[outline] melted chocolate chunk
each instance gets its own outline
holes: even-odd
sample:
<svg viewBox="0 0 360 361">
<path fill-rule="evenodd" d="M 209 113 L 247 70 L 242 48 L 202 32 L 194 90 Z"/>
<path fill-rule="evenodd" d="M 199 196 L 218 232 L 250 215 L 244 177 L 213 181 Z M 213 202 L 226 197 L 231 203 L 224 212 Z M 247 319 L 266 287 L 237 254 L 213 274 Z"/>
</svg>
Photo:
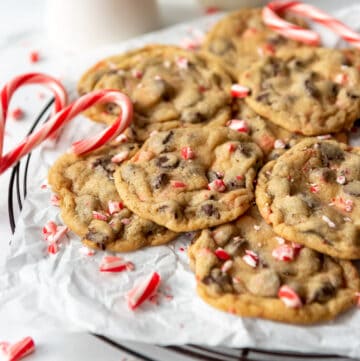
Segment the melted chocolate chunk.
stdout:
<svg viewBox="0 0 360 361">
<path fill-rule="evenodd" d="M 179 160 L 176 156 L 172 154 L 167 154 L 169 155 L 163 155 L 157 158 L 156 161 L 156 166 L 167 169 L 172 169 L 176 168 L 179 164 Z"/>
<path fill-rule="evenodd" d="M 320 94 L 314 83 L 311 79 L 307 79 L 306 81 L 305 79 L 304 85 L 307 93 L 314 98 L 319 98 L 320 96 Z"/>
<path fill-rule="evenodd" d="M 171 139 L 173 137 L 174 133 L 173 131 L 170 131 L 165 137 L 162 142 L 163 145 L 164 143 L 164 145 L 168 143 Z"/>
<path fill-rule="evenodd" d="M 98 158 L 94 160 L 91 164 L 92 167 L 95 168 L 99 167 L 106 172 L 109 179 L 111 179 L 115 170 L 115 164 L 111 162 L 112 156 L 113 155 L 110 155 L 105 157 L 103 156 Z"/>
<path fill-rule="evenodd" d="M 333 144 L 327 143 L 321 143 L 320 145 L 321 159 L 323 164 L 329 167 L 330 161 L 337 162 L 343 161 L 345 159 L 344 154 L 344 153 L 340 148 Z"/>
<path fill-rule="evenodd" d="M 169 181 L 169 177 L 168 174 L 164 173 L 160 173 L 157 177 L 156 176 L 152 183 L 153 188 L 158 189 L 159 189 L 167 185 Z"/>
<path fill-rule="evenodd" d="M 87 239 L 97 244 L 95 245 L 104 251 L 106 248 L 106 242 L 107 242 L 109 238 L 105 235 L 100 233 L 96 230 L 92 229 L 89 229 L 89 232 L 86 234 L 85 239 Z"/>
<path fill-rule="evenodd" d="M 262 93 L 261 93 L 256 97 L 256 101 L 258 101 L 269 105 L 271 104 L 269 99 L 270 93 L 266 92 Z"/>
<path fill-rule="evenodd" d="M 360 98 L 360 95 L 353 93 L 348 91 L 347 94 L 347 96 L 351 99 L 356 99 Z"/>
<path fill-rule="evenodd" d="M 318 287 L 314 287 L 314 288 L 310 290 L 307 302 L 309 303 L 314 302 L 325 302 L 334 295 L 336 291 L 334 287 L 330 282 L 320 284 Z"/>
<path fill-rule="evenodd" d="M 214 217 L 218 219 L 220 218 L 220 215 L 218 210 L 212 205 L 214 204 L 205 204 L 201 206 L 201 211 L 205 213 L 207 216 Z"/>
</svg>

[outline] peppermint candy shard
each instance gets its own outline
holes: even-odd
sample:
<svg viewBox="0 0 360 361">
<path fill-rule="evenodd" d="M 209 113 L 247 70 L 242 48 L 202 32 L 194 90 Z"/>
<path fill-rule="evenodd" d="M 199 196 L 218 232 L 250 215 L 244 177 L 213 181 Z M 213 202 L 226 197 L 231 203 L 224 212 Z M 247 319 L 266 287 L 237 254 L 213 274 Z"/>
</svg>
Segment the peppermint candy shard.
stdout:
<svg viewBox="0 0 360 361">
<path fill-rule="evenodd" d="M 5 353 L 6 357 L 6 361 L 17 361 L 35 351 L 35 344 L 32 338 L 30 337 L 26 337 L 14 344 L 10 345 L 7 349 Z"/>
<path fill-rule="evenodd" d="M 299 308 L 303 305 L 301 300 L 298 294 L 290 287 L 286 285 L 282 285 L 284 286 L 281 286 L 278 292 L 278 296 L 285 305 L 286 307 L 293 308 Z"/>
<path fill-rule="evenodd" d="M 128 270 L 132 270 L 134 269 L 134 265 L 130 262 L 125 261 L 121 258 L 116 256 L 104 256 L 100 264 L 99 268 L 100 272 L 114 272 L 112 273 L 120 272 Z"/>
<path fill-rule="evenodd" d="M 235 98 L 243 98 L 247 97 L 250 93 L 250 89 L 246 87 L 239 84 L 233 84 L 231 87 L 231 96 Z"/>
<path fill-rule="evenodd" d="M 220 247 L 216 249 L 215 252 L 214 252 L 217 257 L 221 260 L 222 260 L 226 261 L 230 259 L 230 255 L 222 248 Z"/>
<path fill-rule="evenodd" d="M 184 160 L 194 159 L 193 158 L 195 157 L 195 153 L 194 152 L 191 148 L 192 147 L 186 146 L 188 147 L 183 147 L 181 150 L 181 155 Z"/>
<path fill-rule="evenodd" d="M 280 261 L 282 261 L 289 262 L 294 260 L 295 256 L 295 251 L 293 247 L 287 244 L 282 244 L 284 245 L 280 245 L 272 251 L 272 256 L 276 259 Z"/>
<path fill-rule="evenodd" d="M 230 129 L 240 132 L 244 133 L 248 133 L 250 129 L 247 122 L 245 120 L 233 119 L 232 118 L 227 124 Z"/>
<path fill-rule="evenodd" d="M 139 280 L 130 291 L 126 295 L 128 307 L 132 310 L 134 310 L 137 308 L 154 294 L 158 287 L 161 281 L 161 277 L 157 272 L 153 272 L 148 276 Z"/>
<path fill-rule="evenodd" d="M 245 254 L 242 258 L 245 263 L 246 263 L 251 267 L 255 268 L 258 266 L 259 260 L 259 259 L 258 255 L 254 252 L 250 250 L 245 250 Z"/>
<path fill-rule="evenodd" d="M 214 191 L 220 192 L 224 192 L 226 190 L 226 186 L 223 180 L 221 179 L 215 179 L 215 180 L 209 183 L 208 185 L 208 189 Z"/>
<path fill-rule="evenodd" d="M 109 201 L 108 204 L 108 210 L 110 214 L 111 215 L 112 215 L 121 211 L 124 207 L 123 203 L 122 202 L 114 201 Z"/>
</svg>

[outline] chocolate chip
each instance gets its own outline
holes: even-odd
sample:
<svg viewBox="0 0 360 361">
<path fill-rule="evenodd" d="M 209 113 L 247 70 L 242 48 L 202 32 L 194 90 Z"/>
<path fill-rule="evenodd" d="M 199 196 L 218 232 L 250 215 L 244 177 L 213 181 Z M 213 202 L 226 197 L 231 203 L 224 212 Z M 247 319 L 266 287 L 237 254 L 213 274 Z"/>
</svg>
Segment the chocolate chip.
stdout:
<svg viewBox="0 0 360 361">
<path fill-rule="evenodd" d="M 324 142 L 320 144 L 319 149 L 320 150 L 322 163 L 326 166 L 329 166 L 330 162 L 330 161 L 337 162 L 342 161 L 345 159 L 344 154 L 344 152 L 337 146 L 333 144 Z"/>
<path fill-rule="evenodd" d="M 163 145 L 164 143 L 164 145 L 168 143 L 172 137 L 173 137 L 174 133 L 173 131 L 170 131 L 165 137 L 162 142 Z"/>
<path fill-rule="evenodd" d="M 320 283 L 320 285 L 317 285 L 311 288 L 310 289 L 309 294 L 307 298 L 307 303 L 315 302 L 319 302 L 321 303 L 326 301 L 330 298 L 335 294 L 335 289 L 333 285 L 329 282 L 324 282 L 326 283 Z"/>
<path fill-rule="evenodd" d="M 256 101 L 264 103 L 270 105 L 270 101 L 269 99 L 270 93 L 268 92 L 262 92 L 264 93 L 260 93 L 256 98 Z"/>
<path fill-rule="evenodd" d="M 181 114 L 181 120 L 186 123 L 190 123 L 195 124 L 201 123 L 205 121 L 206 121 L 206 116 L 198 111 L 196 111 L 193 109 L 184 109 Z"/>
<path fill-rule="evenodd" d="M 305 88 L 308 94 L 313 97 L 315 98 L 319 98 L 320 96 L 320 94 L 314 83 L 311 79 L 306 79 L 304 83 Z"/>
<path fill-rule="evenodd" d="M 225 250 L 228 254 L 234 257 L 237 253 L 239 253 L 241 249 L 245 247 L 248 243 L 246 240 L 247 239 L 236 237 L 236 239 L 233 239 L 226 245 Z"/>
<path fill-rule="evenodd" d="M 325 168 L 321 170 L 321 174 L 324 181 L 329 183 L 335 181 L 336 176 L 335 171 L 328 168 Z"/>
<path fill-rule="evenodd" d="M 169 178 L 168 174 L 164 173 L 160 173 L 157 177 L 156 176 L 152 183 L 153 188 L 158 189 L 159 189 L 165 186 L 169 182 Z"/>
<path fill-rule="evenodd" d="M 356 180 L 352 181 L 345 185 L 343 189 L 345 193 L 358 197 L 360 196 L 360 181 Z"/>
<path fill-rule="evenodd" d="M 267 42 L 272 45 L 277 46 L 282 45 L 286 43 L 286 39 L 283 37 L 279 35 L 275 35 L 267 38 Z"/>
<path fill-rule="evenodd" d="M 99 168 L 103 171 L 105 171 L 108 178 L 111 179 L 112 179 L 113 175 L 114 172 L 116 167 L 114 163 L 111 162 L 112 155 L 107 155 L 109 156 L 102 156 L 93 160 L 91 164 L 91 167 L 95 169 L 98 168 Z"/>
<path fill-rule="evenodd" d="M 163 155 L 157 158 L 155 162 L 156 166 L 167 169 L 172 169 L 176 168 L 179 164 L 179 159 L 173 154 L 169 154 L 167 155 Z"/>
<path fill-rule="evenodd" d="M 349 92 L 347 92 L 347 96 L 351 99 L 359 99 L 360 97 L 360 95 Z"/>
<path fill-rule="evenodd" d="M 89 240 L 95 243 L 97 247 L 103 250 L 105 250 L 106 246 L 106 242 L 108 241 L 109 237 L 99 232 L 95 229 L 92 229 L 90 228 L 88 233 L 85 235 L 85 239 Z"/>
<path fill-rule="evenodd" d="M 246 157 L 251 157 L 253 151 L 250 145 L 246 143 L 241 143 L 237 148 L 237 150 L 241 153 Z"/>
<path fill-rule="evenodd" d="M 201 211 L 205 213 L 207 216 L 214 217 L 218 219 L 220 218 L 220 216 L 219 211 L 212 205 L 214 204 L 205 204 L 201 206 Z"/>
<path fill-rule="evenodd" d="M 118 107 L 113 103 L 107 103 L 105 107 L 107 113 L 114 115 L 117 115 L 118 113 Z"/>
</svg>

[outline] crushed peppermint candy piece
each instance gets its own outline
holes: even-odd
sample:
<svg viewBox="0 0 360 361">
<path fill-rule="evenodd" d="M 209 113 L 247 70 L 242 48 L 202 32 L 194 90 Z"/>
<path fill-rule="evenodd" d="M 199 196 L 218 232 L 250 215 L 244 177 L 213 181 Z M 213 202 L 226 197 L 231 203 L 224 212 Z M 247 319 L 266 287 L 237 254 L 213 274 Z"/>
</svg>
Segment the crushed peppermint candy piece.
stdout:
<svg viewBox="0 0 360 361">
<path fill-rule="evenodd" d="M 123 203 L 118 201 L 108 201 L 108 208 L 110 215 L 112 215 L 121 211 L 124 207 Z"/>
<path fill-rule="evenodd" d="M 188 59 L 184 57 L 179 57 L 178 59 L 177 57 L 176 63 L 179 69 L 187 69 L 188 67 Z"/>
<path fill-rule="evenodd" d="M 122 133 L 121 135 L 120 133 L 120 135 L 116 137 L 114 141 L 117 143 L 124 143 L 128 141 L 128 137 L 126 135 Z"/>
<path fill-rule="evenodd" d="M 39 62 L 40 58 L 40 55 L 38 51 L 31 51 L 29 54 L 29 59 L 31 63 L 35 63 Z"/>
<path fill-rule="evenodd" d="M 197 50 L 201 46 L 202 42 L 198 39 L 186 37 L 182 39 L 181 38 L 180 44 L 179 44 L 181 48 L 189 50 Z"/>
<path fill-rule="evenodd" d="M 89 256 L 94 256 L 96 253 L 96 251 L 88 247 L 84 246 L 83 246 L 79 248 L 79 253 L 82 255 L 87 256 L 91 257 Z"/>
<path fill-rule="evenodd" d="M 50 203 L 54 206 L 59 207 L 60 203 L 60 199 L 58 195 L 54 194 L 51 194 L 50 201 Z"/>
<path fill-rule="evenodd" d="M 246 121 L 245 120 L 231 119 L 227 124 L 227 125 L 229 128 L 239 132 L 248 133 L 250 129 Z"/>
<path fill-rule="evenodd" d="M 320 189 L 319 185 L 318 185 L 314 183 L 310 185 L 310 192 L 313 193 L 318 193 Z"/>
<path fill-rule="evenodd" d="M 280 245 L 285 244 L 286 243 L 285 239 L 279 236 L 276 236 L 275 238 L 278 242 Z"/>
<path fill-rule="evenodd" d="M 186 186 L 186 184 L 180 181 L 175 180 L 171 180 L 171 182 L 170 182 L 172 187 L 177 188 L 185 188 Z"/>
<path fill-rule="evenodd" d="M 215 179 L 215 180 L 209 183 L 208 184 L 208 189 L 212 191 L 223 192 L 226 190 L 226 186 L 223 180 L 221 179 Z"/>
<path fill-rule="evenodd" d="M 191 147 L 187 146 L 181 149 L 181 155 L 183 159 L 187 160 L 195 158 L 195 154 L 193 150 L 192 151 Z"/>
<path fill-rule="evenodd" d="M 348 75 L 343 73 L 338 73 L 334 78 L 334 82 L 341 85 L 345 85 L 348 81 Z"/>
<path fill-rule="evenodd" d="M 294 260 L 295 255 L 295 251 L 293 247 L 287 244 L 282 244 L 284 245 L 280 245 L 272 251 L 272 255 L 276 260 L 288 262 Z"/>
<path fill-rule="evenodd" d="M 317 139 L 320 140 L 327 140 L 332 138 L 331 134 L 324 134 L 326 135 L 321 135 L 317 136 Z"/>
<path fill-rule="evenodd" d="M 61 242 L 61 241 L 68 231 L 68 227 L 59 225 L 58 227 L 57 225 L 56 231 L 51 233 L 52 234 L 48 235 L 46 240 L 50 243 L 56 243 Z"/>
<path fill-rule="evenodd" d="M 156 291 L 159 286 L 161 281 L 161 277 L 157 272 L 153 272 L 148 276 L 144 278 L 138 280 L 132 289 L 127 293 L 126 297 L 128 305 L 131 310 L 134 310 L 153 295 Z"/>
<path fill-rule="evenodd" d="M 243 98 L 247 97 L 250 93 L 250 89 L 247 87 L 243 86 L 239 84 L 232 84 L 231 89 L 231 96 L 235 98 Z"/>
<path fill-rule="evenodd" d="M 93 219 L 99 220 L 106 221 L 108 220 L 108 216 L 100 212 L 96 211 L 92 211 L 92 215 Z"/>
<path fill-rule="evenodd" d="M 323 214 L 322 219 L 330 228 L 336 228 L 336 224 L 329 219 L 325 214 L 324 216 Z"/>
<path fill-rule="evenodd" d="M 235 151 L 237 147 L 235 144 L 231 143 L 228 145 L 228 151 L 231 153 Z"/>
<path fill-rule="evenodd" d="M 345 199 L 342 197 L 338 197 L 334 199 L 332 204 L 336 206 L 338 208 L 344 211 L 348 212 L 352 212 L 354 206 L 354 202 L 350 199 Z"/>
<path fill-rule="evenodd" d="M 206 8 L 205 9 L 205 14 L 209 15 L 214 14 L 220 11 L 218 7 L 214 6 L 210 6 Z"/>
<path fill-rule="evenodd" d="M 233 261 L 232 260 L 228 260 L 222 265 L 221 270 L 224 274 L 225 273 L 231 269 L 233 265 Z"/>
<path fill-rule="evenodd" d="M 57 228 L 57 227 L 56 223 L 52 221 L 48 221 L 42 229 L 42 232 L 46 240 L 48 235 L 56 232 Z"/>
<path fill-rule="evenodd" d="M 35 351 L 35 345 L 34 340 L 30 337 L 28 336 L 17 342 L 13 344 L 11 344 L 7 342 L 1 342 L 2 345 L 1 350 L 5 357 L 5 361 L 17 361 L 21 359 Z"/>
<path fill-rule="evenodd" d="M 140 70 L 134 69 L 133 68 L 132 72 L 131 72 L 133 77 L 137 79 L 141 79 L 143 75 L 143 74 Z"/>
<path fill-rule="evenodd" d="M 59 247 L 56 242 L 52 242 L 54 243 L 50 243 L 47 248 L 47 252 L 50 254 L 55 254 L 59 251 Z"/>
<path fill-rule="evenodd" d="M 257 50 L 259 56 L 263 57 L 269 55 L 274 55 L 275 53 L 275 49 L 273 45 L 269 43 L 267 43 L 263 45 L 258 47 Z"/>
<path fill-rule="evenodd" d="M 346 177 L 343 175 L 339 175 L 338 177 L 337 175 L 336 182 L 339 184 L 344 185 L 346 182 Z"/>
<path fill-rule="evenodd" d="M 277 149 L 285 149 L 286 145 L 284 141 L 280 139 L 276 139 L 274 143 L 274 148 Z"/>
<path fill-rule="evenodd" d="M 246 253 L 242 258 L 246 264 L 247 263 L 250 267 L 256 268 L 257 267 L 259 262 L 259 258 L 257 254 L 254 252 L 250 250 L 245 250 L 245 254 Z"/>
<path fill-rule="evenodd" d="M 221 260 L 222 260 L 226 261 L 230 259 L 230 255 L 222 248 L 220 247 L 216 249 L 215 252 L 214 252 L 217 257 Z"/>
<path fill-rule="evenodd" d="M 132 262 L 125 261 L 121 258 L 116 256 L 104 256 L 100 264 L 99 268 L 100 272 L 114 272 L 112 273 L 132 270 L 134 270 L 134 266 Z"/>
<path fill-rule="evenodd" d="M 116 163 L 120 163 L 127 159 L 129 155 L 129 151 L 125 150 L 118 153 L 111 158 L 111 162 Z"/>
<path fill-rule="evenodd" d="M 24 115 L 24 114 L 23 110 L 19 107 L 17 107 L 10 111 L 10 117 L 14 120 L 19 120 L 23 119 Z"/>
<path fill-rule="evenodd" d="M 278 294 L 278 296 L 285 305 L 286 306 L 290 308 L 298 308 L 302 307 L 302 302 L 298 294 L 290 287 L 286 285 L 284 285 L 279 289 Z"/>
</svg>

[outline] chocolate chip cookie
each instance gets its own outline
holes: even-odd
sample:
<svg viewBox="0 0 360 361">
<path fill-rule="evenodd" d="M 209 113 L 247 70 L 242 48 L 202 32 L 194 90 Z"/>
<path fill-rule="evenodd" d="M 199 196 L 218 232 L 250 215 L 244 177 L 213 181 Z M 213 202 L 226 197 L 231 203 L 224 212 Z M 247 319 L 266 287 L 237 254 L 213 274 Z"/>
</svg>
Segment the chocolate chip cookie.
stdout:
<svg viewBox="0 0 360 361">
<path fill-rule="evenodd" d="M 205 39 L 203 44 L 202 49 L 211 53 L 221 59 L 228 70 L 236 77 L 254 62 L 269 55 L 274 55 L 280 48 L 295 48 L 301 46 L 301 43 L 290 40 L 270 30 L 263 22 L 260 8 L 244 9 L 231 13 L 223 18 L 210 30 Z M 306 24 L 302 20 L 293 18 L 290 20 L 306 28 Z"/>
<path fill-rule="evenodd" d="M 246 135 L 224 127 L 217 128 L 186 128 L 157 133 L 149 138 L 143 145 L 137 154 L 115 172 L 115 183 L 118 191 L 128 208 L 140 216 L 146 218 L 177 232 L 197 230 L 217 225 L 234 219 L 245 212 L 253 198 L 253 184 L 257 170 L 262 165 L 262 153 L 258 146 Z"/>
<path fill-rule="evenodd" d="M 102 89 L 107 88 L 119 90 L 129 95 L 134 104 L 134 118 L 131 127 L 131 135 L 137 141 L 145 141 L 152 132 L 172 129 L 181 126 L 194 127 L 208 125 L 224 125 L 230 117 L 230 105 L 231 101 L 230 90 L 232 82 L 230 77 L 215 58 L 208 54 L 189 52 L 174 46 L 153 45 L 102 60 L 91 68 L 83 75 L 78 84 L 78 91 L 81 95 L 96 89 Z M 112 104 L 94 106 L 84 113 L 93 120 L 109 124 L 113 122 L 119 112 L 119 108 Z"/>
<path fill-rule="evenodd" d="M 241 316 L 262 318 L 289 323 L 308 324 L 331 319 L 355 304 L 360 282 L 357 272 L 351 262 L 337 259 L 324 255 L 313 250 L 288 241 L 277 235 L 264 221 L 255 206 L 235 222 L 222 225 L 212 229 L 203 230 L 189 250 L 191 265 L 196 275 L 198 293 L 203 300 L 216 308 Z"/>
<path fill-rule="evenodd" d="M 276 160 L 265 165 L 259 174 L 256 192 L 256 201 L 261 214 L 268 223 L 272 224 L 275 232 L 286 239 L 303 244 L 318 251 L 340 258 L 349 259 L 360 259 L 360 154 L 359 150 L 334 141 L 320 141 L 315 138 L 307 138 L 296 145 Z"/>
<path fill-rule="evenodd" d="M 60 198 L 61 215 L 64 222 L 77 234 L 81 237 L 84 244 L 92 248 L 118 252 L 126 252 L 135 250 L 143 247 L 164 244 L 175 238 L 177 234 L 152 222 L 139 217 L 125 207 L 116 190 L 113 178 L 113 174 L 118 165 L 136 152 L 139 148 L 137 144 L 126 143 L 124 144 L 112 144 L 103 147 L 82 157 L 71 154 L 66 154 L 60 157 L 50 170 L 48 178 L 53 191 L 57 193 Z"/>
<path fill-rule="evenodd" d="M 342 52 L 334 49 L 316 48 L 304 48 L 279 52 L 277 57 L 269 57 L 256 63 L 248 70 L 241 75 L 240 80 L 241 84 L 251 89 L 251 95 L 245 99 L 248 105 L 261 115 L 266 117 L 274 123 L 292 132 L 307 135 L 320 135 L 350 129 L 355 121 L 360 115 L 360 74 L 358 68 L 352 65 Z"/>
</svg>

